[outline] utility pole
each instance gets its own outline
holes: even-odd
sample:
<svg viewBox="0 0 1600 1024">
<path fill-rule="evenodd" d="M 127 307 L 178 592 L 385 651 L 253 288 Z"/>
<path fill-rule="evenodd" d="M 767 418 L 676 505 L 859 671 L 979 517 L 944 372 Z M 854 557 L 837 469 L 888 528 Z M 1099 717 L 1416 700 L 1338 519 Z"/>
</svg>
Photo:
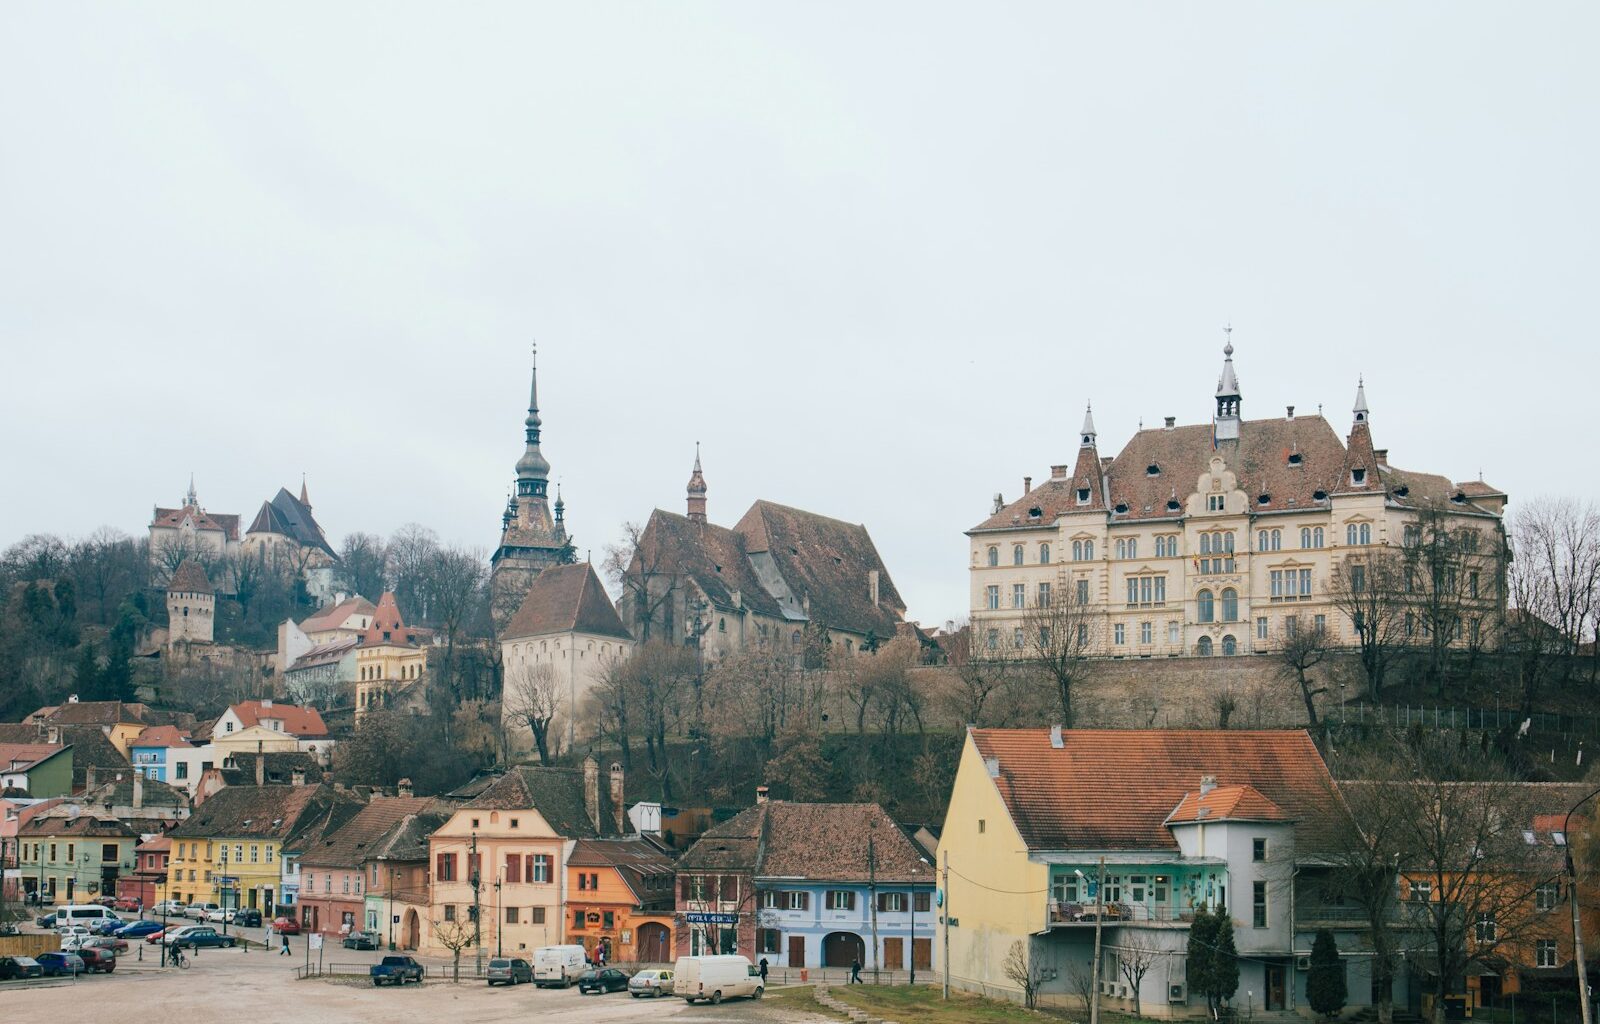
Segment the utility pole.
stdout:
<svg viewBox="0 0 1600 1024">
<path fill-rule="evenodd" d="M 1093 954 L 1094 960 L 1091 975 L 1094 984 L 1091 993 L 1090 1024 L 1100 1024 L 1100 1008 L 1102 936 L 1104 909 L 1105 861 L 1102 856 L 1099 860 L 1098 876 L 1096 886 L 1096 915 Z"/>
<path fill-rule="evenodd" d="M 878 897 L 875 873 L 875 852 L 874 837 L 869 831 L 867 848 L 869 881 L 870 915 L 872 943 L 872 962 L 875 979 L 881 964 L 878 933 Z M 874 820 L 869 827 L 873 830 L 877 827 Z"/>
<path fill-rule="evenodd" d="M 1582 1024 L 1593 1024 L 1591 1002 L 1578 898 L 1578 880 L 1571 845 L 1570 819 L 1575 811 L 1589 800 L 1600 794 L 1600 789 L 1588 794 L 1568 811 L 1563 823 L 1564 854 L 1573 931 L 1575 967 L 1576 971 Z"/>
<path fill-rule="evenodd" d="M 949 916 L 950 912 L 949 879 L 949 851 L 946 849 L 942 871 L 941 906 L 940 920 L 942 928 L 942 959 L 943 963 L 942 998 L 947 1002 L 950 997 Z"/>
<path fill-rule="evenodd" d="M 495 891 L 495 898 L 496 924 L 495 928 L 496 938 L 496 958 L 503 957 L 502 936 L 502 912 L 500 908 L 502 881 L 498 874 L 493 886 Z"/>
<path fill-rule="evenodd" d="M 477 849 L 476 836 L 475 831 L 471 833 L 469 850 L 470 880 L 473 896 L 473 907 L 472 914 L 474 926 L 474 940 L 478 972 L 483 973 L 483 954 L 481 930 L 481 909 L 480 905 L 481 875 Z"/>
</svg>

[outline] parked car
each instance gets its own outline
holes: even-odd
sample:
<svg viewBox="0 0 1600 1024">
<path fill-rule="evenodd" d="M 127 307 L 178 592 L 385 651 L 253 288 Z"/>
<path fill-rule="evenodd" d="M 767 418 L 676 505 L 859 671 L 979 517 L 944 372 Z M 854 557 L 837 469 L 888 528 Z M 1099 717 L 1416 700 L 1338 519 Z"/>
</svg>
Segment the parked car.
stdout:
<svg viewBox="0 0 1600 1024">
<path fill-rule="evenodd" d="M 55 913 L 50 913 L 36 917 L 35 922 L 36 926 L 43 929 L 54 929 L 56 920 Z"/>
<path fill-rule="evenodd" d="M 75 953 L 65 952 L 48 952 L 38 955 L 37 961 L 41 969 L 42 976 L 50 977 L 57 976 L 74 976 L 84 972 L 85 964 L 82 958 Z"/>
<path fill-rule="evenodd" d="M 154 944 L 163 942 L 169 932 L 177 931 L 177 926 L 167 928 L 159 928 L 145 936 L 145 941 L 150 944 Z"/>
<path fill-rule="evenodd" d="M 126 922 L 119 918 L 110 918 L 95 922 L 88 926 L 91 934 L 97 936 L 114 934 L 126 926 Z"/>
<path fill-rule="evenodd" d="M 127 923 L 113 934 L 117 937 L 123 939 L 133 939 L 144 938 L 162 930 L 163 926 L 159 920 L 140 920 Z"/>
<path fill-rule="evenodd" d="M 408 981 L 422 982 L 425 973 L 423 966 L 410 956 L 385 956 L 380 963 L 372 966 L 369 971 L 374 986 L 385 984 L 403 985 Z"/>
<path fill-rule="evenodd" d="M 40 977 L 42 973 L 41 965 L 34 958 L 23 956 L 5 956 L 0 958 L 0 981 L 9 980 L 17 980 Z"/>
<path fill-rule="evenodd" d="M 376 950 L 381 946 L 380 938 L 377 933 L 368 931 L 353 931 L 344 939 L 342 944 L 344 948 L 358 950 Z"/>
<path fill-rule="evenodd" d="M 241 908 L 236 911 L 232 921 L 235 925 L 242 927 L 261 927 L 263 916 L 260 910 L 252 908 Z"/>
<path fill-rule="evenodd" d="M 7 922 L 5 923 L 0 923 L 0 937 L 4 937 L 13 936 L 21 934 L 20 930 L 17 924 L 13 922 Z"/>
<path fill-rule="evenodd" d="M 88 901 L 93 904 L 108 908 L 114 908 L 117 898 L 113 895 L 103 895 Z"/>
<path fill-rule="evenodd" d="M 295 918 L 279 916 L 273 919 L 271 925 L 272 930 L 278 934 L 299 935 L 301 931 L 299 922 Z"/>
<path fill-rule="evenodd" d="M 139 912 L 142 907 L 142 901 L 139 897 L 123 896 L 119 896 L 114 901 L 112 906 L 114 910 L 126 912 Z"/>
<path fill-rule="evenodd" d="M 716 1004 L 726 998 L 744 996 L 761 999 L 764 989 L 758 970 L 746 957 L 737 955 L 681 956 L 674 965 L 674 992 L 691 1004 L 702 998 Z"/>
<path fill-rule="evenodd" d="M 236 936 L 221 934 L 208 925 L 198 925 L 182 929 L 164 941 L 167 945 L 191 949 L 204 948 L 232 948 L 237 944 Z"/>
<path fill-rule="evenodd" d="M 533 980 L 532 965 L 526 960 L 518 958 L 496 958 L 489 961 L 486 973 L 487 982 L 490 987 L 500 984 L 515 985 L 526 982 L 530 984 Z"/>
<path fill-rule="evenodd" d="M 628 991 L 634 998 L 672 995 L 674 991 L 673 974 L 672 970 L 660 970 L 652 969 L 638 972 L 629 981 Z"/>
<path fill-rule="evenodd" d="M 119 935 L 111 936 L 95 936 L 85 940 L 82 944 L 82 948 L 107 949 L 119 954 L 127 951 L 130 947 L 128 941 Z"/>
<path fill-rule="evenodd" d="M 628 989 L 629 976 L 618 968 L 604 968 L 584 971 L 578 978 L 578 986 L 580 994 L 597 993 L 601 994 L 609 992 L 624 991 Z"/>
<path fill-rule="evenodd" d="M 185 916 L 188 907 L 180 901 L 164 900 L 154 905 L 151 909 L 150 914 L 155 917 L 172 916 Z"/>
<path fill-rule="evenodd" d="M 205 920 L 209 922 L 218 923 L 233 923 L 236 917 L 237 911 L 232 908 L 225 909 L 219 908 L 208 912 L 205 916 Z"/>
<path fill-rule="evenodd" d="M 82 925 L 63 925 L 56 929 L 58 935 L 65 941 L 71 939 L 79 939 L 87 937 L 91 934 L 88 928 Z"/>
<path fill-rule="evenodd" d="M 87 947 L 78 951 L 78 955 L 84 963 L 86 972 L 99 973 L 113 973 L 116 967 L 116 956 L 114 951 L 101 948 Z"/>
<path fill-rule="evenodd" d="M 212 912 L 222 909 L 219 903 L 195 903 L 188 906 L 184 911 L 184 916 L 199 921 L 205 921 Z"/>
</svg>

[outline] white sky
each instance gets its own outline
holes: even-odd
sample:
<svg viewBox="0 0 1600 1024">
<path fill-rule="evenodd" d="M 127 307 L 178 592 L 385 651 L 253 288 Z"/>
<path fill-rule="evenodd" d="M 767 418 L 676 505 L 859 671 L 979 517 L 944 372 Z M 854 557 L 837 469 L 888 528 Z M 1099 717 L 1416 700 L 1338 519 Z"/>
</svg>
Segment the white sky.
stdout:
<svg viewBox="0 0 1600 1024">
<path fill-rule="evenodd" d="M 1205 422 L 1230 319 L 1247 418 L 1325 407 L 1343 434 L 1358 372 L 1366 373 L 1376 441 L 1403 467 L 1488 479 L 1521 500 L 1556 491 L 1592 498 L 1598 213 L 1599 9 L 1593 3 L 1043 4 L 77 4 L 17 2 L 0 9 L 0 426 L 6 441 L 0 546 L 42 529 L 78 536 L 105 522 L 137 534 L 156 503 L 177 503 L 192 469 L 207 507 L 245 516 L 303 472 L 330 538 L 421 521 L 452 542 L 491 548 L 520 443 L 529 341 L 540 341 L 545 442 L 580 549 L 600 549 L 657 505 L 680 512 L 695 440 L 703 440 L 712 519 L 730 524 L 759 496 L 868 524 L 914 616 L 933 623 L 966 611 L 965 529 L 1055 461 L 1070 461 L 1085 399 L 1093 399 L 1104 454 L 1118 450 L 1140 421 Z"/>
</svg>

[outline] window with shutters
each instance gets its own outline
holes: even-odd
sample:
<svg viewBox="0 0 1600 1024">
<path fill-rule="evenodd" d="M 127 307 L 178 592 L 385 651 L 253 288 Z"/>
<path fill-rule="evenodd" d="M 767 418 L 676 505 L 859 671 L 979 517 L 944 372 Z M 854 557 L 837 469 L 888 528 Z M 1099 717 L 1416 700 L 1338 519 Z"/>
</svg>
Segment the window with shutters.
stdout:
<svg viewBox="0 0 1600 1024">
<path fill-rule="evenodd" d="M 926 913 L 930 911 L 931 901 L 931 893 L 924 891 L 918 891 L 913 893 L 912 902 L 914 912 L 919 913 Z"/>
<path fill-rule="evenodd" d="M 445 882 L 457 880 L 456 869 L 456 853 L 439 853 L 436 858 L 435 881 Z"/>
<path fill-rule="evenodd" d="M 825 909 L 849 911 L 855 909 L 855 892 L 847 890 L 828 890 L 825 895 Z"/>
<path fill-rule="evenodd" d="M 550 855 L 544 854 L 530 855 L 531 877 L 527 878 L 530 882 L 547 883 L 552 880 L 552 859 Z"/>
<path fill-rule="evenodd" d="M 900 913 L 905 911 L 905 893 L 897 892 L 885 892 L 878 895 L 878 909 L 880 913 Z"/>
<path fill-rule="evenodd" d="M 737 902 L 739 897 L 738 892 L 738 876 L 732 875 L 720 875 L 719 899 L 724 902 Z"/>
<path fill-rule="evenodd" d="M 530 908 L 530 923 L 541 925 L 546 923 L 546 908 L 539 906 Z"/>
</svg>

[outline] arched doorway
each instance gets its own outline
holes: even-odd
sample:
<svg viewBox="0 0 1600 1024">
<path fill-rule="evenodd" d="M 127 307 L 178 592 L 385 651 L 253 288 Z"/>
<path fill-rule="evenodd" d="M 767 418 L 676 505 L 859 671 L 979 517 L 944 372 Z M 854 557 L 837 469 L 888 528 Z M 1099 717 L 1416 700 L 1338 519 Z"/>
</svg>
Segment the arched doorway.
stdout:
<svg viewBox="0 0 1600 1024">
<path fill-rule="evenodd" d="M 418 913 L 413 909 L 408 909 L 404 917 L 403 922 L 401 946 L 407 950 L 416 950 L 420 943 L 420 923 Z"/>
<path fill-rule="evenodd" d="M 637 931 L 637 960 L 642 963 L 670 963 L 672 959 L 671 954 L 670 931 L 665 925 L 655 922 L 647 922 L 639 925 Z"/>
<path fill-rule="evenodd" d="M 849 968 L 854 961 L 866 966 L 864 940 L 857 934 L 845 932 L 835 932 L 825 936 L 823 942 L 823 965 L 829 967 Z"/>
</svg>

